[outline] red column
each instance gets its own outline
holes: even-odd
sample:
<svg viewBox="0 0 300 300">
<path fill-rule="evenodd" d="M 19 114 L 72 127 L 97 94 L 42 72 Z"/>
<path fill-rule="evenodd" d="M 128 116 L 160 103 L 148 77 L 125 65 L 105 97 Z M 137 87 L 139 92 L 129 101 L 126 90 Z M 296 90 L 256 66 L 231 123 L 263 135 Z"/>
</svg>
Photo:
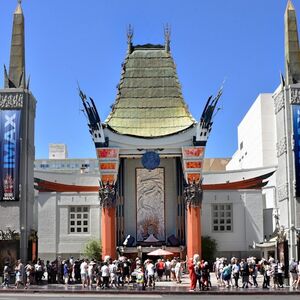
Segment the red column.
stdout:
<svg viewBox="0 0 300 300">
<path fill-rule="evenodd" d="M 32 241 L 32 262 L 36 261 L 37 257 L 37 242 L 34 238 Z"/>
<path fill-rule="evenodd" d="M 201 248 L 201 209 L 199 206 L 193 207 L 191 206 L 187 208 L 187 254 L 188 258 L 193 258 L 194 254 L 199 254 L 201 258 L 202 253 Z"/>
<path fill-rule="evenodd" d="M 109 255 L 112 259 L 116 259 L 116 211 L 115 207 L 110 207 L 108 208 L 102 208 L 101 223 L 101 229 L 102 251 L 102 258 L 103 260 L 105 256 Z"/>
</svg>

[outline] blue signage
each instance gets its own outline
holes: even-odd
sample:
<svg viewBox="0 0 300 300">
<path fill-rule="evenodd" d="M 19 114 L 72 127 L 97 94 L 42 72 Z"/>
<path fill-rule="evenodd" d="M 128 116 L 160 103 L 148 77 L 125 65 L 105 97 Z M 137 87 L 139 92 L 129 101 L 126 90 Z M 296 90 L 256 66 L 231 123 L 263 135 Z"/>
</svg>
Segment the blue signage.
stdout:
<svg viewBox="0 0 300 300">
<path fill-rule="evenodd" d="M 293 105 L 293 120 L 294 140 L 294 149 L 295 167 L 296 193 L 296 197 L 300 197 L 300 105 Z"/>
<path fill-rule="evenodd" d="M 19 180 L 20 158 L 20 126 L 21 110 L 1 110 L 0 113 L 0 201 L 10 201 L 19 200 Z"/>
<path fill-rule="evenodd" d="M 153 151 L 147 151 L 142 157 L 142 163 L 145 169 L 152 170 L 156 168 L 160 165 L 160 159 L 159 154 Z"/>
</svg>

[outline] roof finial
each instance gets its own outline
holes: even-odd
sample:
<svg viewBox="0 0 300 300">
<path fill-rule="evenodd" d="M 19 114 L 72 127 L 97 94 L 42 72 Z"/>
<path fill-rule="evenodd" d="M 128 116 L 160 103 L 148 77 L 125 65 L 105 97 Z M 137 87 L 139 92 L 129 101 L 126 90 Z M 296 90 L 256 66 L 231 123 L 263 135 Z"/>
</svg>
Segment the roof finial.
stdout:
<svg viewBox="0 0 300 300">
<path fill-rule="evenodd" d="M 22 1 L 23 0 L 18 0 L 18 2 L 21 6 Z"/>
<path fill-rule="evenodd" d="M 129 24 L 127 30 L 127 38 L 128 48 L 128 52 L 131 53 L 132 49 L 132 40 L 134 31 L 133 28 L 131 24 Z"/>
<path fill-rule="evenodd" d="M 170 43 L 171 29 L 170 25 L 168 23 L 164 26 L 164 30 L 165 44 L 165 48 L 166 52 L 170 52 Z"/>
</svg>

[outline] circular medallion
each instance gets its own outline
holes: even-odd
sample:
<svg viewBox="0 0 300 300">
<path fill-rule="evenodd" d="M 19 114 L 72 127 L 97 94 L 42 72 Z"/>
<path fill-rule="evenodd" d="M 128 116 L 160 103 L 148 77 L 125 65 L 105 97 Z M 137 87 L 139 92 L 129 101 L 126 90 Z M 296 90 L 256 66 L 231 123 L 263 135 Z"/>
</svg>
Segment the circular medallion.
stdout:
<svg viewBox="0 0 300 300">
<path fill-rule="evenodd" d="M 160 159 L 159 154 L 153 151 L 149 151 L 145 153 L 144 154 L 142 157 L 142 163 L 145 169 L 152 170 L 158 167 L 160 163 Z"/>
</svg>

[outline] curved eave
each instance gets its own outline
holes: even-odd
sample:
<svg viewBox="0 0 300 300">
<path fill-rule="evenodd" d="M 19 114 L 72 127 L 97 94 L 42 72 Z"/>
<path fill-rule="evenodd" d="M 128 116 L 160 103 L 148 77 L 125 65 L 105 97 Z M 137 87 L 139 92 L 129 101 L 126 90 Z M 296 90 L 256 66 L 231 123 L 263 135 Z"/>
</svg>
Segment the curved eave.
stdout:
<svg viewBox="0 0 300 300">
<path fill-rule="evenodd" d="M 132 137 L 136 138 L 149 139 L 162 138 L 176 135 L 182 133 L 183 133 L 187 130 L 194 127 L 197 123 L 195 122 L 183 129 L 178 131 L 172 132 L 167 134 L 152 136 L 154 135 L 149 136 L 137 135 L 125 133 L 120 132 L 116 130 L 108 124 L 105 124 L 108 129 L 117 134 L 124 136 Z"/>
<path fill-rule="evenodd" d="M 271 172 L 257 177 L 245 180 L 227 183 L 215 184 L 203 184 L 203 191 L 216 190 L 231 190 L 256 189 L 260 189 L 268 183 L 263 181 L 264 180 L 272 175 L 275 172 Z M 98 186 L 88 186 L 72 185 L 48 181 L 37 178 L 35 178 L 35 188 L 41 192 L 98 192 L 99 188 Z"/>
</svg>

